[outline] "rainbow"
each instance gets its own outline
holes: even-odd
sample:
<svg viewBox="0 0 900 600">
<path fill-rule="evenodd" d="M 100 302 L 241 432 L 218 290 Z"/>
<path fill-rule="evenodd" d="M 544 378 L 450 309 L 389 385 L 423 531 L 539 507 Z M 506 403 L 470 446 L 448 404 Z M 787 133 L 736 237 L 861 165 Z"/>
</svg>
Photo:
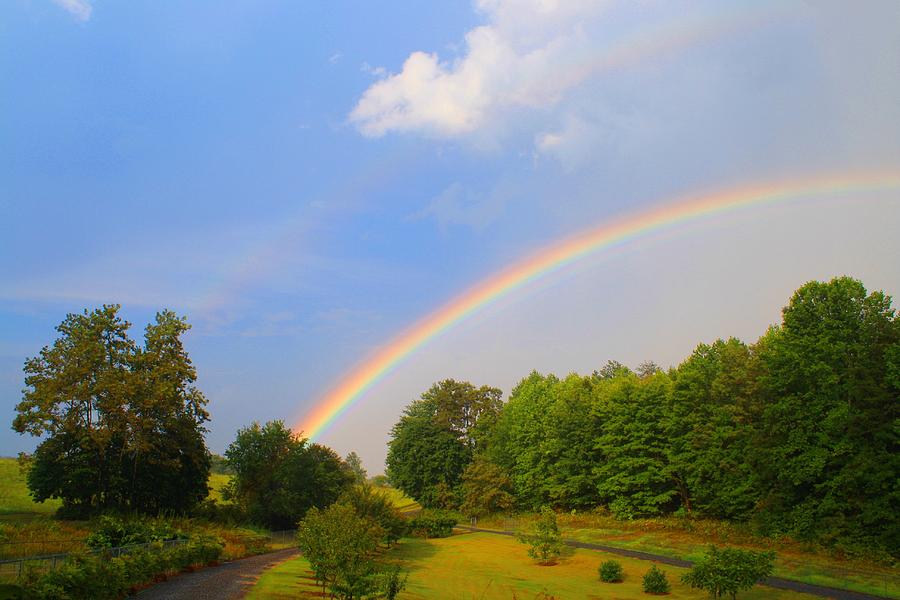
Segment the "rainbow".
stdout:
<svg viewBox="0 0 900 600">
<path fill-rule="evenodd" d="M 349 372 L 294 427 L 315 440 L 369 390 L 419 348 L 496 300 L 594 253 L 686 223 L 744 208 L 789 201 L 812 196 L 900 189 L 900 171 L 848 174 L 753 185 L 724 190 L 699 196 L 691 196 L 617 219 L 550 245 L 483 280 L 427 316 L 395 338 Z"/>
</svg>

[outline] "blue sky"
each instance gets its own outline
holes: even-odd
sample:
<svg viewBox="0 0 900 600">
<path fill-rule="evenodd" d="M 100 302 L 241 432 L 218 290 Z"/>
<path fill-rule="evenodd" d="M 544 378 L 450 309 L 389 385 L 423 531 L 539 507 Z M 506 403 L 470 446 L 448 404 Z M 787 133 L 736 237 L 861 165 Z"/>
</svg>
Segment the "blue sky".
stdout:
<svg viewBox="0 0 900 600">
<path fill-rule="evenodd" d="M 531 0 L 415 3 L 199 2 L 11 0 L 0 7 L 0 417 L 11 422 L 23 385 L 22 363 L 54 339 L 54 327 L 67 313 L 118 301 L 138 332 L 164 306 L 186 315 L 194 327 L 187 339 L 212 416 L 209 444 L 217 453 L 251 420 L 294 420 L 352 366 L 405 327 L 491 272 L 553 240 L 672 197 L 757 181 L 866 169 L 900 169 L 900 5 L 890 0 L 849 8 L 842 2 L 614 2 Z M 340 451 L 358 450 L 372 472 L 381 471 L 386 437 L 401 408 L 437 379 L 454 376 L 509 389 L 529 371 L 589 371 L 607 361 L 677 363 L 699 342 L 733 334 L 752 341 L 774 322 L 793 289 L 810 279 L 849 274 L 891 294 L 900 294 L 900 211 L 896 194 L 859 193 L 776 206 L 696 224 L 595 257 L 501 302 L 428 345 L 370 393 L 322 439 Z M 0 436 L 0 455 L 30 450 L 35 441 L 6 429 Z"/>
</svg>

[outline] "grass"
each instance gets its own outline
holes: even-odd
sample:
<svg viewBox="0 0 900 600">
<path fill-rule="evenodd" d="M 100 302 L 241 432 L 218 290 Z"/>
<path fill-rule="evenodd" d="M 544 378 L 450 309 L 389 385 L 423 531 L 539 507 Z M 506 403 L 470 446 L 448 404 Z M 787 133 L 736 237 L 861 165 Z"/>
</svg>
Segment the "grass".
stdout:
<svg viewBox="0 0 900 600">
<path fill-rule="evenodd" d="M 211 473 L 208 480 L 208 483 L 210 490 L 208 497 L 220 504 L 226 503 L 223 499 L 222 494 L 222 490 L 228 483 L 231 479 L 231 475 L 219 473 Z"/>
<path fill-rule="evenodd" d="M 900 574 L 896 566 L 840 556 L 823 549 L 817 549 L 788 538 L 760 538 L 744 527 L 716 520 L 691 520 L 672 517 L 629 521 L 620 521 L 608 515 L 594 513 L 560 514 L 558 523 L 565 538 L 696 561 L 709 544 L 736 546 L 756 550 L 775 550 L 777 554 L 775 569 L 776 576 L 803 582 L 900 599 Z M 501 529 L 515 529 L 523 526 L 533 518 L 529 515 L 510 520 L 496 518 L 481 520 L 478 526 Z"/>
<path fill-rule="evenodd" d="M 420 504 L 414 500 L 406 496 L 401 490 L 391 487 L 376 488 L 382 493 L 383 492 L 388 495 L 397 510 L 401 512 L 410 512 L 420 510 L 422 508 Z"/>
<path fill-rule="evenodd" d="M 51 515 L 62 505 L 60 500 L 51 500 L 41 503 L 35 503 L 29 495 L 24 477 L 15 458 L 0 457 L 0 500 L 0 522 L 13 522 L 32 519 L 38 517 Z"/>
<path fill-rule="evenodd" d="M 407 589 L 399 597 L 407 600 L 432 599 L 476 599 L 492 600 L 565 598 L 570 599 L 608 598 L 624 600 L 649 598 L 642 590 L 642 578 L 652 563 L 586 550 L 569 550 L 554 567 L 537 566 L 527 555 L 525 547 L 509 537 L 480 533 L 469 533 L 442 539 L 404 539 L 400 545 L 387 554 L 387 559 L 400 564 L 409 574 Z M 277 599 L 319 597 L 306 560 L 297 556 L 263 573 L 247 598 L 267 598 Z M 708 598 L 705 592 L 690 589 L 678 581 L 684 569 L 662 566 L 672 585 L 672 592 L 667 598 L 699 600 Z M 800 600 L 811 596 L 758 586 L 740 597 L 744 600 Z M 599 564 L 613 557 L 622 564 L 625 577 L 623 583 L 609 584 L 601 583 L 597 575 Z"/>
</svg>

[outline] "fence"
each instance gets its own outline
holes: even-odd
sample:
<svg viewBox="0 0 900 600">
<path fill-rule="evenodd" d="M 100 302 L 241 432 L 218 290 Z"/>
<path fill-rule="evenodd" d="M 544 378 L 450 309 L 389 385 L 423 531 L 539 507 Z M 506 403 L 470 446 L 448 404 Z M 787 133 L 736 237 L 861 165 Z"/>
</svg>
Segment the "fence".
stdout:
<svg viewBox="0 0 900 600">
<path fill-rule="evenodd" d="M 33 555 L 0 560 L 0 580 L 20 577 L 27 567 L 52 570 L 60 566 L 70 556 L 71 552 L 45 554 L 37 553 Z M 186 543 L 188 539 L 177 539 L 160 542 L 154 542 L 93 550 L 86 550 L 87 554 L 105 554 L 111 557 L 117 557 L 137 549 L 149 547 L 155 544 L 161 544 L 166 548 L 172 547 Z M 296 542 L 296 530 L 282 530 L 267 534 L 270 545 L 277 549 L 293 546 Z M 83 548 L 83 540 L 48 540 L 42 541 L 16 542 L 16 545 L 53 545 L 68 541 L 74 546 Z"/>
<path fill-rule="evenodd" d="M 51 570 L 55 569 L 65 562 L 72 553 L 57 553 L 55 554 L 40 555 L 0 560 L 0 579 L 19 578 L 27 567 L 31 568 Z M 117 557 L 135 550 L 161 544 L 165 548 L 174 547 L 188 542 L 188 539 L 175 539 L 158 542 L 154 542 L 91 550 L 84 552 L 88 554 L 97 555 L 102 554 L 111 557 Z"/>
</svg>

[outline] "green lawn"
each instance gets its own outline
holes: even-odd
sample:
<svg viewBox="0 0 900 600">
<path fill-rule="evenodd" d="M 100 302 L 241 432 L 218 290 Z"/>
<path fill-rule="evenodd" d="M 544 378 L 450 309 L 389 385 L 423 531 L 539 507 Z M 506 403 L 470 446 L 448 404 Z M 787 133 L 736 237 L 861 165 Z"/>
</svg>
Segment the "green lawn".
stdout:
<svg viewBox="0 0 900 600">
<path fill-rule="evenodd" d="M 50 500 L 43 503 L 35 503 L 29 495 L 24 478 L 19 469 L 16 458 L 0 457 L 0 521 L 8 522 L 50 515 L 55 512 L 62 502 L 56 500 Z"/>
<path fill-rule="evenodd" d="M 560 514 L 558 523 L 565 538 L 692 560 L 696 560 L 710 543 L 756 549 L 770 549 L 777 552 L 775 576 L 804 582 L 900 599 L 900 572 L 896 567 L 858 559 L 854 560 L 840 557 L 823 550 L 816 551 L 790 539 L 773 540 L 756 537 L 746 528 L 720 521 L 710 520 L 683 520 L 672 517 L 621 521 L 608 516 L 594 513 Z M 479 520 L 479 526 L 497 529 L 516 529 L 526 526 L 533 516 L 523 515 L 513 519 L 495 518 Z"/>
<path fill-rule="evenodd" d="M 628 559 L 595 551 L 570 549 L 557 565 L 549 567 L 535 565 L 527 556 L 525 547 L 509 537 L 478 533 L 472 533 L 434 540 L 406 539 L 387 555 L 389 560 L 399 562 L 409 573 L 408 587 L 399 597 L 405 599 L 494 599 L 498 600 L 546 598 L 584 599 L 601 598 L 624 600 L 648 598 L 642 591 L 641 577 L 650 568 L 651 562 Z M 281 599 L 318 597 L 305 559 L 299 557 L 285 562 L 264 573 L 247 597 Z M 684 569 L 662 566 L 673 586 L 672 592 L 667 598 L 705 600 L 706 594 L 683 586 L 678 580 Z M 744 600 L 798 600 L 812 596 L 758 586 L 740 597 Z M 600 563 L 611 558 L 617 560 L 624 566 L 625 582 L 617 584 L 599 583 L 597 572 Z"/>
</svg>

